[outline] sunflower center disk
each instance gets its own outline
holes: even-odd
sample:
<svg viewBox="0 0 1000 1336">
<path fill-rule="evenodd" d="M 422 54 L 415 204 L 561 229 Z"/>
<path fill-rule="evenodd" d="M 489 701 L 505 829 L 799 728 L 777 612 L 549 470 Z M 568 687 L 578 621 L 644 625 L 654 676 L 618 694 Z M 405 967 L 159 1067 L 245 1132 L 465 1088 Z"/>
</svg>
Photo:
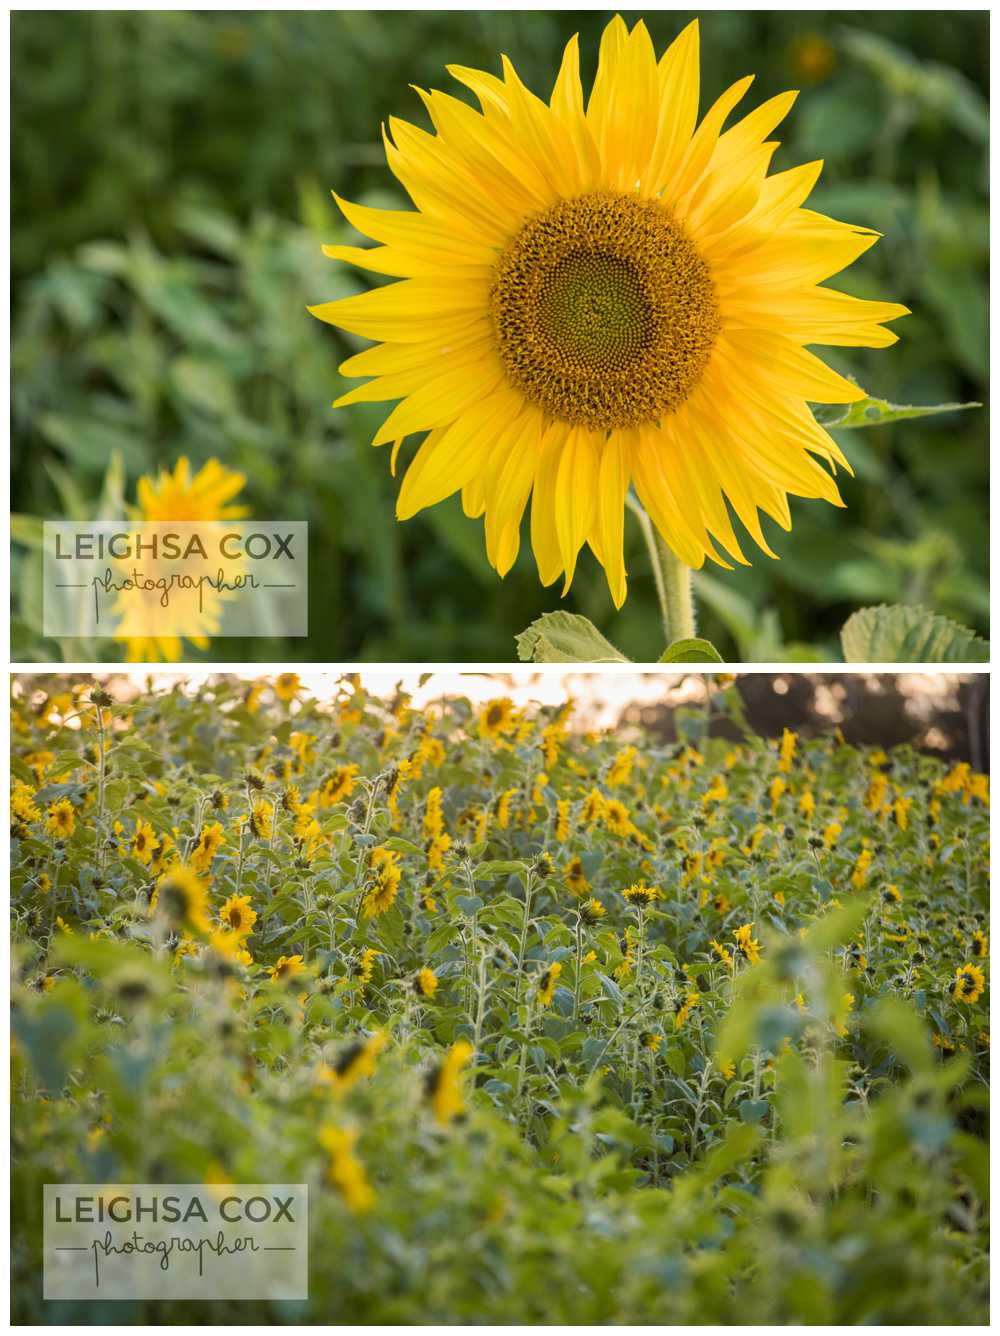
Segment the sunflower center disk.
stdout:
<svg viewBox="0 0 1000 1336">
<path fill-rule="evenodd" d="M 655 201 L 601 192 L 562 202 L 528 220 L 499 257 L 491 296 L 492 314 L 499 352 L 510 382 L 550 417 L 597 430 L 633 427 L 659 420 L 684 402 L 705 369 L 720 324 L 709 268 L 666 208 Z"/>
</svg>

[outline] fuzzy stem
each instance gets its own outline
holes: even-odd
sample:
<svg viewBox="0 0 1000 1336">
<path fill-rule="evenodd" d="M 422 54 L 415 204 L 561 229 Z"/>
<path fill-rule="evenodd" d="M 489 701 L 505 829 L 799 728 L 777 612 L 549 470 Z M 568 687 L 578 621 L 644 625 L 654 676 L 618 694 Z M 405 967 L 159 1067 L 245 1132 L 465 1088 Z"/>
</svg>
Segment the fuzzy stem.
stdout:
<svg viewBox="0 0 1000 1336">
<path fill-rule="evenodd" d="M 626 503 L 636 516 L 645 541 L 653 573 L 667 647 L 679 639 L 690 638 L 695 635 L 696 623 L 690 569 L 676 557 L 655 529 L 649 516 L 636 498 L 627 493 Z"/>
</svg>

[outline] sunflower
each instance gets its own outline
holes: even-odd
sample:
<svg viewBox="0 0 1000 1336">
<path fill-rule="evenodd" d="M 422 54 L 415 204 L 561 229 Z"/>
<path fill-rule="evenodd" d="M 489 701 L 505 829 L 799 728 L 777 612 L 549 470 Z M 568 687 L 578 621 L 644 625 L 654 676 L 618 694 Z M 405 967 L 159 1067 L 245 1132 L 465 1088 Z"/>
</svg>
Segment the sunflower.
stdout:
<svg viewBox="0 0 1000 1336">
<path fill-rule="evenodd" d="M 319 792 L 319 802 L 321 807 L 327 808 L 336 804 L 348 797 L 353 793 L 359 768 L 357 764 L 348 764 L 336 768 L 325 780 Z"/>
<path fill-rule="evenodd" d="M 590 926 L 595 926 L 606 916 L 607 910 L 603 903 L 592 896 L 582 906 L 579 912 L 583 922 Z"/>
<path fill-rule="evenodd" d="M 551 1005 L 554 995 L 554 991 L 559 977 L 562 971 L 562 965 L 558 962 L 553 962 L 543 974 L 538 986 L 538 1002 L 543 1008 Z"/>
<path fill-rule="evenodd" d="M 657 900 L 662 898 L 661 892 L 656 888 L 650 887 L 642 883 L 637 883 L 623 890 L 622 895 L 628 904 L 641 908 L 648 907 Z"/>
<path fill-rule="evenodd" d="M 508 698 L 500 698 L 488 701 L 479 716 L 479 736 L 497 741 L 513 730 L 519 720 L 512 700 Z"/>
<path fill-rule="evenodd" d="M 446 1126 L 464 1111 L 460 1080 L 462 1070 L 470 1062 L 475 1050 L 467 1040 L 457 1040 L 450 1048 L 440 1064 L 430 1073 L 427 1082 L 427 1092 L 435 1118 L 441 1126 Z"/>
<path fill-rule="evenodd" d="M 752 964 L 757 963 L 760 959 L 760 950 L 759 943 L 753 936 L 753 924 L 747 924 L 734 929 L 734 939 L 740 954 Z"/>
<path fill-rule="evenodd" d="M 688 1019 L 692 1010 L 700 1004 L 700 995 L 695 992 L 688 992 L 677 1004 L 675 1010 L 674 1025 L 676 1030 L 681 1029 Z"/>
<path fill-rule="evenodd" d="M 433 998 L 439 986 L 438 977 L 430 967 L 424 966 L 418 972 L 414 980 L 414 989 L 418 995 L 429 1000 Z"/>
<path fill-rule="evenodd" d="M 192 865 L 199 873 L 204 874 L 208 872 L 215 856 L 224 841 L 224 834 L 222 824 L 217 822 L 203 827 L 198 836 L 191 858 Z"/>
<path fill-rule="evenodd" d="M 579 856 L 573 856 L 564 868 L 563 873 L 566 886 L 574 895 L 581 897 L 588 893 L 591 887 L 586 875 L 582 861 Z"/>
<path fill-rule="evenodd" d="M 379 917 L 388 911 L 395 901 L 402 874 L 398 865 L 398 854 L 380 845 L 372 849 L 370 857 L 371 881 L 362 899 L 361 908 L 362 917 L 367 918 Z"/>
<path fill-rule="evenodd" d="M 767 175 L 777 144 L 771 135 L 796 100 L 793 92 L 771 98 L 724 132 L 724 122 L 750 88 L 751 75 L 729 87 L 699 121 L 699 28 L 691 22 L 658 61 L 644 23 L 630 30 L 618 16 L 604 30 L 596 80 L 585 105 L 577 38 L 569 41 L 548 104 L 529 91 L 505 56 L 502 77 L 456 65 L 448 71 L 476 95 L 481 111 L 443 92 L 418 90 L 435 134 L 390 117 L 385 149 L 389 167 L 411 198 L 416 211 L 385 211 L 336 200 L 349 223 L 382 245 L 324 247 L 327 256 L 401 281 L 310 308 L 316 318 L 379 343 L 342 363 L 343 376 L 372 378 L 336 403 L 399 400 L 373 438 L 376 445 L 393 442 L 392 467 L 407 435 L 428 432 L 406 473 L 396 506 L 401 521 L 459 491 L 468 517 L 484 516 L 488 559 L 503 576 L 518 556 L 521 517 L 531 497 L 531 540 L 542 583 L 571 582 L 581 547 L 587 542 L 603 566 L 617 607 L 626 599 L 622 520 L 629 484 L 679 561 L 696 569 L 708 557 L 723 566 L 745 561 L 726 503 L 769 556 L 757 510 L 789 528 L 788 494 L 842 503 L 830 470 L 848 462 L 806 405 L 855 403 L 864 391 L 826 366 L 806 345 L 885 347 L 896 340 L 882 325 L 908 312 L 895 303 L 860 300 L 819 285 L 867 251 L 879 235 L 803 208 L 821 172 L 820 161 Z"/>
<path fill-rule="evenodd" d="M 294 672 L 285 672 L 278 675 L 273 685 L 274 693 L 279 700 L 288 703 L 295 699 L 300 689 L 300 677 Z"/>
<path fill-rule="evenodd" d="M 239 939 L 243 939 L 251 933 L 258 916 L 256 912 L 252 907 L 250 896 L 239 896 L 234 894 L 227 899 L 220 910 L 220 919 L 227 929 Z"/>
<path fill-rule="evenodd" d="M 281 955 L 273 966 L 268 967 L 268 973 L 271 981 L 287 984 L 301 973 L 305 967 L 301 953 L 290 956 Z"/>
<path fill-rule="evenodd" d="M 972 964 L 967 964 L 957 968 L 955 974 L 952 987 L 952 993 L 955 1000 L 967 1004 L 974 1004 L 983 993 L 985 986 L 985 977 L 983 971 L 979 966 Z"/>
<path fill-rule="evenodd" d="M 74 809 L 70 801 L 64 798 L 49 806 L 46 821 L 46 831 L 57 839 L 64 840 L 72 836 L 75 826 L 75 814 Z"/>
<path fill-rule="evenodd" d="M 340 1092 L 349 1089 L 362 1077 L 370 1077 L 374 1074 L 376 1059 L 388 1042 L 388 1036 L 384 1030 L 376 1030 L 371 1034 L 350 1044 L 340 1055 L 331 1070 L 330 1079 L 334 1088 Z"/>
<path fill-rule="evenodd" d="M 249 826 L 254 837 L 261 840 L 269 840 L 273 832 L 273 808 L 270 802 L 264 799 L 259 799 L 253 803 L 251 813 L 249 817 Z"/>
<path fill-rule="evenodd" d="M 135 829 L 131 844 L 131 851 L 135 858 L 144 866 L 148 866 L 159 845 L 159 843 L 150 824 L 137 817 Z"/>
<path fill-rule="evenodd" d="M 208 915 L 208 899 L 206 885 L 189 866 L 177 864 L 160 878 L 150 902 L 150 913 L 164 916 L 171 925 L 185 932 L 208 933 L 210 927 Z"/>
<path fill-rule="evenodd" d="M 191 521 L 209 522 L 237 519 L 249 514 L 248 508 L 229 504 L 245 485 L 246 475 L 225 468 L 217 459 L 211 458 L 193 475 L 187 457 L 180 457 L 172 472 L 162 469 L 157 477 L 140 477 L 137 488 L 139 518 L 146 522 Z M 182 656 L 183 638 L 153 626 L 147 604 L 121 614 L 118 633 L 113 639 L 126 645 L 126 659 L 130 662 L 157 661 L 177 662 Z M 216 628 L 218 599 L 206 597 L 204 624 L 206 633 Z M 209 642 L 205 634 L 187 636 L 197 649 L 207 649 Z"/>
<path fill-rule="evenodd" d="M 375 1193 L 366 1175 L 362 1164 L 353 1153 L 358 1136 L 356 1131 L 328 1125 L 320 1129 L 318 1141 L 328 1154 L 327 1178 L 329 1182 L 340 1194 L 349 1210 L 356 1214 L 362 1214 L 372 1209 L 375 1203 Z"/>
</svg>

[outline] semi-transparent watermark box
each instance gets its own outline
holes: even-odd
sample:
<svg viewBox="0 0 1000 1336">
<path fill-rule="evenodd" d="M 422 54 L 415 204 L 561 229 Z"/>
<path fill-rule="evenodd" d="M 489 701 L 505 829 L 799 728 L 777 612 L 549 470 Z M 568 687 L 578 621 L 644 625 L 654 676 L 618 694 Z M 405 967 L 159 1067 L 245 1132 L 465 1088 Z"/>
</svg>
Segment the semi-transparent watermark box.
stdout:
<svg viewBox="0 0 1000 1336">
<path fill-rule="evenodd" d="M 92 522 L 46 521 L 43 527 L 43 633 L 50 637 L 123 638 L 295 637 L 308 635 L 308 525 L 301 521 L 148 521 L 104 520 Z"/>
<path fill-rule="evenodd" d="M 110 1184 L 44 1185 L 44 1296 L 46 1300 L 125 1299 L 288 1300 L 308 1298 L 308 1186 L 304 1184 Z"/>
</svg>

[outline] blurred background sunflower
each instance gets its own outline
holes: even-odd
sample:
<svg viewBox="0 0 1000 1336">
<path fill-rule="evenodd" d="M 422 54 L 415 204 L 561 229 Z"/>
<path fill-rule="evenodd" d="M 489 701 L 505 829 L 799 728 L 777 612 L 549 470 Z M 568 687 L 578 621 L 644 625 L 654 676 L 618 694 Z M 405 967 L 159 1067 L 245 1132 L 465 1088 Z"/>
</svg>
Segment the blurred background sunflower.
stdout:
<svg viewBox="0 0 1000 1336">
<path fill-rule="evenodd" d="M 454 497 L 399 527 L 391 519 L 397 485 L 369 443 L 385 410 L 365 403 L 333 413 L 323 392 L 336 356 L 304 311 L 319 291 L 333 299 L 363 290 L 367 280 L 333 272 L 318 243 L 355 243 L 326 190 L 374 207 L 406 207 L 387 174 L 377 128 L 390 114 L 430 126 L 410 85 L 442 87 L 447 62 L 498 70 L 497 52 L 507 52 L 528 86 L 547 94 L 566 39 L 579 30 L 584 84 L 592 80 L 605 13 L 396 13 L 390 35 L 376 14 L 343 13 L 19 13 L 13 17 L 13 364 L 14 656 L 25 660 L 64 657 L 41 633 L 41 602 L 32 554 L 40 517 L 83 517 L 133 501 L 140 481 L 188 457 L 194 471 L 211 459 L 248 479 L 238 500 L 258 516 L 308 519 L 314 571 L 309 639 L 220 641 L 191 657 L 309 660 L 510 660 L 514 634 L 541 612 L 560 606 L 582 612 L 638 658 L 662 649 L 656 598 L 636 526 L 625 526 L 631 597 L 617 616 L 597 563 L 581 565 L 567 599 L 539 585 L 527 543 L 504 582 L 489 568 L 480 531 Z M 838 285 L 864 299 L 889 294 L 914 310 L 892 355 L 823 355 L 839 370 L 851 365 L 871 392 L 899 403 L 984 400 L 987 363 L 986 286 L 987 16 L 983 13 L 712 13 L 702 16 L 702 108 L 738 77 L 756 71 L 755 101 L 798 86 L 804 94 L 783 126 L 775 171 L 822 156 L 827 164 L 809 206 L 886 234 Z M 852 433 L 847 449 L 858 476 L 841 480 L 847 511 L 800 504 L 791 535 L 763 524 L 782 561 L 697 576 L 702 631 L 728 656 L 830 658 L 843 620 L 858 604 L 919 600 L 984 632 L 987 628 L 986 414 L 973 413 Z M 694 15 L 653 12 L 645 20 L 661 50 Z M 344 358 L 361 344 L 339 336 Z"/>
</svg>

